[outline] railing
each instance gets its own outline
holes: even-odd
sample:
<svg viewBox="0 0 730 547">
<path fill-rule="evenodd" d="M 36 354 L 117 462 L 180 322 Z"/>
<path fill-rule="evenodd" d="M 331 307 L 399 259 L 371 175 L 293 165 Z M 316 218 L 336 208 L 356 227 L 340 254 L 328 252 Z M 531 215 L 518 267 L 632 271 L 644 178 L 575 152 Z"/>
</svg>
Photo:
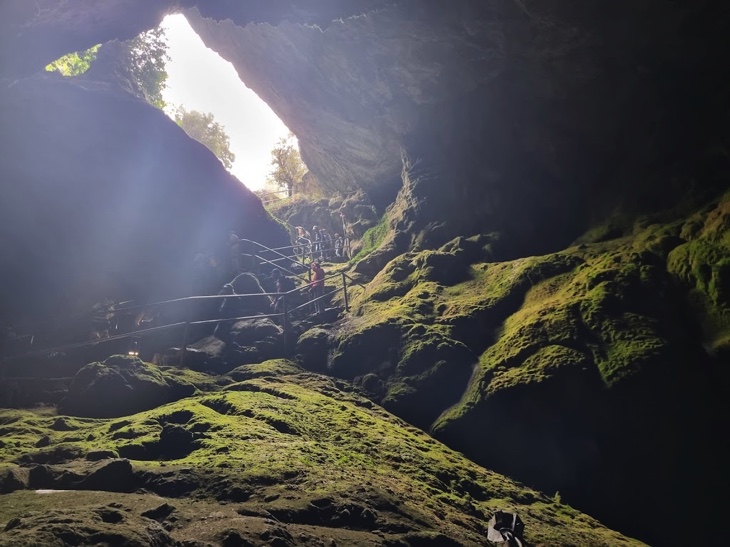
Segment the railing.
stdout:
<svg viewBox="0 0 730 547">
<path fill-rule="evenodd" d="M 104 338 L 40 349 L 3 357 L 3 363 L 18 359 L 64 352 L 84 347 L 98 346 L 109 342 L 127 339 L 131 341 L 150 335 L 175 329 L 183 329 L 181 348 L 180 365 L 183 366 L 188 348 L 190 329 L 194 326 L 226 323 L 254 319 L 274 318 L 282 320 L 282 325 L 285 354 L 288 354 L 288 340 L 292 314 L 326 299 L 343 290 L 344 310 L 349 312 L 348 280 L 351 279 L 344 272 L 324 277 L 323 283 L 334 278 L 342 278 L 342 286 L 289 310 L 288 301 L 296 294 L 309 290 L 310 284 L 282 293 L 256 293 L 194 296 L 164 301 L 143 305 L 137 305 L 114 309 L 115 313 L 153 309 L 176 304 L 230 299 L 234 300 L 255 297 L 267 297 L 273 306 L 275 303 L 274 299 L 281 299 L 283 311 L 276 313 L 194 320 L 192 310 L 188 310 L 188 317 L 183 321 L 177 321 L 169 324 L 137 330 Z"/>
<path fill-rule="evenodd" d="M 242 238 L 240 241 L 246 244 L 254 245 L 259 249 L 261 254 L 267 253 L 271 253 L 276 257 L 269 260 L 262 257 L 258 254 L 254 252 L 241 254 L 253 259 L 256 258 L 267 264 L 274 266 L 285 271 L 291 275 L 301 278 L 303 277 L 276 263 L 284 261 L 305 264 L 305 257 L 309 258 L 310 263 L 317 260 L 316 255 L 319 255 L 324 260 L 329 260 L 329 255 L 340 258 L 345 258 L 345 251 L 344 242 L 338 257 L 334 246 L 334 242 L 316 241 L 312 241 L 307 239 L 303 242 L 281 247 L 274 248 L 270 248 L 258 242 Z M 288 255 L 279 251 L 289 250 L 294 254 Z"/>
</svg>

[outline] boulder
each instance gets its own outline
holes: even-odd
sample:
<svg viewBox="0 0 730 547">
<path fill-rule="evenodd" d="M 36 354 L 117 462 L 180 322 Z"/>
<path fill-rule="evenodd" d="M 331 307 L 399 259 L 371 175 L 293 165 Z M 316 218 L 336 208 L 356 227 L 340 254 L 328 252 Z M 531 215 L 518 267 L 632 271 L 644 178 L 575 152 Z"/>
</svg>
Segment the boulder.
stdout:
<svg viewBox="0 0 730 547">
<path fill-rule="evenodd" d="M 225 366 L 227 351 L 227 344 L 214 336 L 208 336 L 190 345 L 187 349 L 185 357 L 184 366 L 193 370 L 200 371 L 218 371 Z"/>
<path fill-rule="evenodd" d="M 301 335 L 296 345 L 297 360 L 306 369 L 318 372 L 326 371 L 327 365 L 328 353 L 332 345 L 332 340 L 329 331 L 322 328 L 316 327 L 310 329 Z"/>
<path fill-rule="evenodd" d="M 247 294 L 257 294 L 265 292 L 256 276 L 250 273 L 242 273 L 235 277 L 231 282 L 236 294 L 242 295 Z M 237 299 L 237 310 L 247 310 L 251 312 L 250 314 L 261 313 L 265 314 L 270 312 L 270 300 L 264 296 L 251 296 Z"/>
<path fill-rule="evenodd" d="M 231 329 L 230 337 L 231 341 L 243 347 L 254 347 L 258 349 L 269 347 L 268 344 L 273 344 L 274 349 L 279 346 L 283 339 L 283 330 L 269 318 L 262 318 L 260 319 L 252 319 L 236 322 Z"/>
<path fill-rule="evenodd" d="M 15 467 L 13 468 L 8 468 L 0 471 L 0 494 L 5 494 L 28 487 L 28 470 Z"/>
<path fill-rule="evenodd" d="M 195 389 L 192 385 L 183 383 L 171 376 L 167 375 L 158 367 L 135 358 L 117 355 L 110 357 L 103 362 L 90 363 L 82 368 L 75 377 L 66 396 L 58 407 L 61 413 L 78 416 L 98 418 L 118 417 L 131 414 L 156 407 L 191 395 Z"/>
<path fill-rule="evenodd" d="M 126 459 L 113 459 L 109 460 L 104 460 L 87 475 L 78 485 L 79 489 L 92 490 L 101 490 L 111 492 L 130 492 L 136 488 L 134 477 L 134 472 L 130 461 Z"/>
</svg>

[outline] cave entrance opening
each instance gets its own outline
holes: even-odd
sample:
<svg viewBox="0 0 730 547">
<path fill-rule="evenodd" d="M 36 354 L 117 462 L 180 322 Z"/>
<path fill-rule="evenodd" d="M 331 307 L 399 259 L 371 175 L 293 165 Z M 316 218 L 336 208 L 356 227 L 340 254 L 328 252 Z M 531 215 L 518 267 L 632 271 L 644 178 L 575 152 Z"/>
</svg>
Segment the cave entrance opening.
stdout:
<svg viewBox="0 0 730 547">
<path fill-rule="evenodd" d="M 164 30 L 168 48 L 167 53 L 169 58 L 166 64 L 167 80 L 163 95 L 166 104 L 165 111 L 172 119 L 179 118 L 181 106 L 186 112 L 194 111 L 212 115 L 214 122 L 220 125 L 228 137 L 229 150 L 235 157 L 226 167 L 250 189 L 269 192 L 276 189 L 267 187 L 266 183 L 271 167 L 271 152 L 280 141 L 287 138 L 290 131 L 266 103 L 242 81 L 234 66 L 205 45 L 182 13 L 167 15 L 159 27 Z M 196 137 L 183 125 L 191 136 Z"/>
<path fill-rule="evenodd" d="M 293 147 L 301 165 L 297 141 L 289 129 L 265 102 L 243 82 L 233 65 L 207 46 L 182 13 L 167 15 L 158 27 L 142 33 L 133 39 L 123 42 L 114 41 L 96 45 L 84 51 L 69 53 L 46 66 L 47 71 L 58 72 L 67 77 L 85 76 L 94 79 L 120 74 L 129 81 L 121 84 L 154 106 L 161 109 L 193 138 L 208 147 L 221 161 L 228 170 L 249 188 L 263 196 L 282 197 L 288 193 L 268 181 L 272 168 L 272 151 L 283 146 Z"/>
</svg>

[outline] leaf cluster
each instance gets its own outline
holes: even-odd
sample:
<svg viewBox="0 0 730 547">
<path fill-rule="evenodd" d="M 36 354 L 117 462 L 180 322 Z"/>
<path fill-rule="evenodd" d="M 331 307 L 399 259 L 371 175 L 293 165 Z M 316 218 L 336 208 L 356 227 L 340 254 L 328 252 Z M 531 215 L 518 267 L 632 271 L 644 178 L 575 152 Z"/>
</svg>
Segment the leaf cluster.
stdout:
<svg viewBox="0 0 730 547">
<path fill-rule="evenodd" d="M 169 60 L 167 39 L 163 28 L 159 27 L 143 33 L 131 40 L 122 43 L 113 56 L 122 67 L 129 73 L 130 79 L 136 83 L 148 102 L 154 106 L 161 109 L 166 106 L 161 93 L 165 89 L 168 76 L 166 69 L 166 64 Z M 68 77 L 78 76 L 86 72 L 97 58 L 100 50 L 107 51 L 103 45 L 97 45 L 85 51 L 69 53 L 46 66 L 46 71 L 57 71 Z"/>
<path fill-rule="evenodd" d="M 271 163 L 272 169 L 269 174 L 267 181 L 271 186 L 281 188 L 286 190 L 290 198 L 293 195 L 295 187 L 302 186 L 308 169 L 302 160 L 295 137 L 291 132 L 285 137 L 281 138 L 274 147 L 271 152 Z"/>
<path fill-rule="evenodd" d="M 178 106 L 173 112 L 174 119 L 179 126 L 183 128 L 188 135 L 202 144 L 212 151 L 220 160 L 229 171 L 231 169 L 236 157 L 234 153 L 230 151 L 230 139 L 223 126 L 215 121 L 214 114 L 185 109 L 183 106 Z"/>
<path fill-rule="evenodd" d="M 64 76 L 68 77 L 77 76 L 86 72 L 96 58 L 99 50 L 102 44 L 98 44 L 87 50 L 80 52 L 76 52 L 65 55 L 46 66 L 45 70 L 49 72 L 58 71 Z"/>
</svg>

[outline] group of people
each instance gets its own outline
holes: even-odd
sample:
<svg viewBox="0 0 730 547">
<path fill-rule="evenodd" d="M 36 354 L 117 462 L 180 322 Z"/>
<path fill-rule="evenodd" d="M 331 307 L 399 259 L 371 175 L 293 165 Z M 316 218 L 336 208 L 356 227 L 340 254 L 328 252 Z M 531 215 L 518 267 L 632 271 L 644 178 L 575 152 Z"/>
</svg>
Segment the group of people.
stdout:
<svg viewBox="0 0 730 547">
<path fill-rule="evenodd" d="M 306 257 L 310 258 L 310 281 L 308 285 L 309 298 L 312 313 L 322 313 L 325 308 L 322 297 L 324 293 L 324 285 L 326 273 L 320 264 L 321 260 L 343 256 L 343 241 L 338 233 L 333 239 L 325 228 L 320 229 L 315 225 L 311 233 L 297 226 L 297 244 L 299 248 L 295 247 L 295 253 L 301 255 L 303 264 Z M 296 283 L 292 278 L 287 276 L 278 268 L 274 268 L 271 273 L 270 278 L 273 282 L 277 296 L 270 296 L 271 310 L 275 313 L 284 313 L 284 295 L 296 289 Z M 243 271 L 251 271 L 247 268 L 246 259 L 246 240 L 241 240 L 234 231 L 230 231 L 228 239 L 230 269 L 236 276 Z M 224 317 L 232 317 L 238 315 L 238 299 L 224 299 L 218 312 Z M 235 295 L 236 291 L 231 283 L 226 283 L 218 295 Z M 289 304 L 294 304 L 298 301 L 296 297 L 290 300 Z M 304 290 L 298 294 L 300 300 Z M 199 262 L 203 263 L 203 256 Z"/>
<path fill-rule="evenodd" d="M 302 261 L 306 256 L 323 260 L 344 259 L 345 242 L 342 236 L 336 232 L 333 237 L 325 227 L 320 228 L 315 225 L 310 232 L 300 226 L 295 227 L 296 232 L 294 252 L 302 257 Z"/>
<path fill-rule="evenodd" d="M 308 286 L 309 291 L 314 313 L 320 313 L 324 311 L 324 305 L 321 298 L 324 294 L 324 284 L 326 273 L 318 261 L 313 261 L 310 266 L 311 272 L 311 279 Z M 294 280 L 282 274 L 279 269 L 274 269 L 271 274 L 271 278 L 274 280 L 276 293 L 281 296 L 271 297 L 271 307 L 277 313 L 282 313 L 284 310 L 284 294 L 294 290 L 296 287 Z"/>
</svg>

